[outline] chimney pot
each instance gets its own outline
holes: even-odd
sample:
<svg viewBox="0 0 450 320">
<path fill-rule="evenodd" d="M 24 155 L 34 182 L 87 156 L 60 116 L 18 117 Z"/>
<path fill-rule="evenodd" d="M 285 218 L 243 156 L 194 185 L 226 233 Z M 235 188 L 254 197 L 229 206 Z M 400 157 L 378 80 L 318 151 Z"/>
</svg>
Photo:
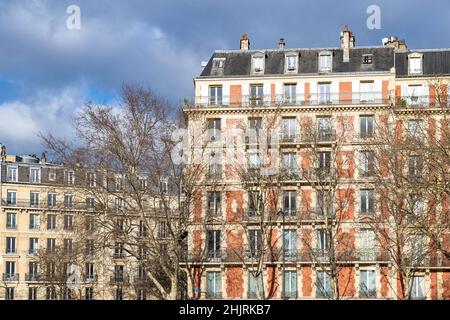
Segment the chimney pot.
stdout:
<svg viewBox="0 0 450 320">
<path fill-rule="evenodd" d="M 285 42 L 284 38 L 280 38 L 279 45 L 279 49 L 285 49 Z"/>
<path fill-rule="evenodd" d="M 240 39 L 240 50 L 249 50 L 250 48 L 250 41 L 248 35 L 249 34 L 243 34 Z"/>
<path fill-rule="evenodd" d="M 355 46 L 355 37 L 352 32 L 351 30 L 350 32 L 348 25 L 345 25 L 343 30 L 340 35 L 341 47 L 343 50 L 343 62 L 349 62 L 349 54 L 350 48 L 354 48 Z"/>
</svg>

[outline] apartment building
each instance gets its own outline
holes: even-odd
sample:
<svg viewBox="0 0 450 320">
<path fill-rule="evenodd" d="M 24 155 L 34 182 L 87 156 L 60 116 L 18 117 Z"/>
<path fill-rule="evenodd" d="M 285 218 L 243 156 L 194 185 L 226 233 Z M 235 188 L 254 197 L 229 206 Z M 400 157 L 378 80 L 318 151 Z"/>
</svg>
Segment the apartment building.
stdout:
<svg viewBox="0 0 450 320">
<path fill-rule="evenodd" d="M 191 139 L 191 144 L 204 156 L 201 161 L 205 166 L 205 176 L 198 182 L 204 186 L 204 191 L 198 194 L 189 234 L 189 253 L 182 265 L 194 272 L 190 290 L 197 299 L 245 299 L 249 298 L 290 299 L 361 299 L 398 299 L 405 288 L 399 284 L 399 272 L 391 254 L 380 245 L 370 217 L 382 211 L 382 199 L 376 192 L 377 182 L 369 177 L 373 166 L 371 139 L 385 116 L 391 115 L 397 135 L 399 127 L 418 128 L 430 135 L 444 137 L 449 113 L 448 94 L 450 75 L 450 49 L 409 50 L 404 41 L 393 37 L 384 39 L 381 46 L 357 47 L 355 35 L 346 26 L 340 35 L 341 46 L 336 48 L 288 48 L 283 38 L 276 49 L 251 49 L 248 35 L 241 36 L 239 50 L 216 50 L 195 79 L 195 98 L 185 100 L 184 113 L 188 121 L 190 132 L 207 130 L 208 134 L 201 134 L 201 142 Z M 442 252 L 437 252 L 435 258 L 408 265 L 408 297 L 415 299 L 450 299 L 450 262 Z M 262 181 L 259 177 L 260 171 L 268 166 L 276 172 L 284 170 L 287 175 L 274 179 L 274 174 Z M 316 169 L 333 177 L 335 185 L 324 188 Z M 342 242 L 346 243 L 345 258 L 330 258 L 329 250 L 339 250 Z M 448 201 L 444 198 L 435 207 L 443 215 L 447 214 Z M 261 130 L 277 143 L 264 149 L 266 136 L 258 136 Z M 337 227 L 337 239 L 329 239 L 327 230 Z M 443 238 L 448 251 L 448 228 L 438 236 Z M 412 155 L 408 161 L 410 171 L 418 167 Z M 347 203 L 341 207 L 341 194 Z M 311 159 L 311 149 L 316 157 Z"/>
<path fill-rule="evenodd" d="M 116 299 L 150 299 L 144 264 L 131 248 L 126 248 L 121 235 L 126 233 L 139 239 L 147 234 L 149 226 L 133 214 L 119 194 L 121 189 L 126 189 L 126 182 L 121 175 L 112 174 L 110 182 L 106 182 L 106 174 L 89 170 L 80 166 L 72 166 L 52 163 L 44 157 L 7 155 L 3 145 L 0 162 L 0 268 L 1 272 L 0 287 L 0 299 L 40 300 L 67 299 L 105 300 Z M 164 238 L 166 231 L 158 220 L 154 227 L 157 238 Z M 138 182 L 143 191 L 150 185 L 148 176 L 143 174 Z M 146 207 L 150 211 L 155 205 L 147 198 Z M 101 205 L 102 194 L 106 192 L 106 200 Z M 107 188 L 100 187 L 105 183 L 109 184 Z M 167 185 L 161 185 L 167 189 Z"/>
</svg>

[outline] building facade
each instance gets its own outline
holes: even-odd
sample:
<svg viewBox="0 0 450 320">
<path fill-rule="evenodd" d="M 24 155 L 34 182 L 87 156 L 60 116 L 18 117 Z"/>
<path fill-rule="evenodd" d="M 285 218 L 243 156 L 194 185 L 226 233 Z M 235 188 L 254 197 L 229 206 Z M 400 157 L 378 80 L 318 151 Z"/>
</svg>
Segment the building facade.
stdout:
<svg viewBox="0 0 450 320">
<path fill-rule="evenodd" d="M 240 40 L 240 50 L 216 50 L 195 81 L 195 98 L 185 100 L 184 113 L 188 122 L 189 133 L 200 132 L 201 138 L 190 141 L 200 160 L 195 165 L 205 165 L 205 175 L 199 182 L 205 189 L 197 196 L 189 234 L 189 250 L 184 265 L 195 272 L 190 291 L 196 298 L 207 299 L 287 298 L 292 299 L 355 299 L 362 298 L 385 299 L 450 299 L 450 279 L 448 254 L 448 190 L 442 192 L 433 210 L 443 217 L 445 228 L 439 231 L 441 249 L 419 263 L 399 264 L 388 245 L 380 244 L 380 230 L 373 217 L 388 211 L 382 204 L 384 199 L 377 191 L 381 181 L 371 177 L 370 172 L 375 170 L 370 152 L 378 149 L 372 144 L 380 123 L 393 123 L 393 137 L 406 134 L 403 129 L 418 128 L 430 138 L 444 140 L 448 126 L 448 94 L 450 75 L 450 49 L 408 50 L 404 41 L 393 37 L 383 39 L 383 46 L 357 47 L 354 34 L 346 26 L 340 35 L 341 47 L 297 49 L 287 47 L 282 38 L 277 49 L 251 50 L 248 35 L 243 35 Z M 418 166 L 413 154 L 405 161 L 410 171 Z M 328 170 L 325 178 L 321 174 L 324 167 Z M 429 240 L 424 240 L 427 248 L 432 246 Z M 410 246 L 410 254 L 418 251 Z M 402 275 L 408 275 L 406 283 Z"/>
</svg>

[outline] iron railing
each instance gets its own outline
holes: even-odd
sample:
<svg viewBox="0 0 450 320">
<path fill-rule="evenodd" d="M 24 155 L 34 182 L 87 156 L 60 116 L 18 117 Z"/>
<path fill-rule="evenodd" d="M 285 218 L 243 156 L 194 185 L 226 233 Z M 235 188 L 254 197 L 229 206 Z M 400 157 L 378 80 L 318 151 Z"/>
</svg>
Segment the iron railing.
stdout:
<svg viewBox="0 0 450 320">
<path fill-rule="evenodd" d="M 14 282 L 19 281 L 19 274 L 17 273 L 3 273 L 3 278 L 2 276 L 3 281 L 8 282 Z"/>
</svg>

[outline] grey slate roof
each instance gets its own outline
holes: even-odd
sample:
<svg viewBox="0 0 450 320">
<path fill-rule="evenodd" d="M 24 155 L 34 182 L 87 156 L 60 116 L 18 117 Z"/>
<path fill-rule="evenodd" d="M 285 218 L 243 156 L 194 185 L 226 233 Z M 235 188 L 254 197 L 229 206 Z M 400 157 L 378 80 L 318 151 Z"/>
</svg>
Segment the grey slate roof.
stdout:
<svg viewBox="0 0 450 320">
<path fill-rule="evenodd" d="M 392 67 L 396 67 L 397 76 L 408 76 L 408 66 L 407 57 L 409 53 L 416 52 L 422 52 L 424 55 L 424 75 L 446 75 L 450 74 L 450 49 L 434 50 L 422 50 L 402 52 L 395 53 L 394 48 L 385 46 L 376 46 L 372 47 L 357 47 L 350 49 L 350 62 L 343 62 L 343 49 L 337 48 L 293 49 L 252 50 L 244 51 L 239 50 L 219 51 L 215 51 L 199 77 L 222 77 L 245 76 L 251 75 L 251 58 L 254 53 L 263 53 L 265 56 L 265 66 L 264 75 L 284 75 L 285 65 L 285 54 L 294 52 L 299 55 L 298 75 L 311 75 L 318 74 L 318 56 L 321 51 L 330 51 L 333 55 L 333 64 L 332 73 L 388 72 Z M 212 62 L 214 58 L 225 58 L 224 69 L 218 72 L 212 68 Z M 362 58 L 364 54 L 373 54 L 373 62 L 370 66 L 362 64 Z"/>
</svg>

